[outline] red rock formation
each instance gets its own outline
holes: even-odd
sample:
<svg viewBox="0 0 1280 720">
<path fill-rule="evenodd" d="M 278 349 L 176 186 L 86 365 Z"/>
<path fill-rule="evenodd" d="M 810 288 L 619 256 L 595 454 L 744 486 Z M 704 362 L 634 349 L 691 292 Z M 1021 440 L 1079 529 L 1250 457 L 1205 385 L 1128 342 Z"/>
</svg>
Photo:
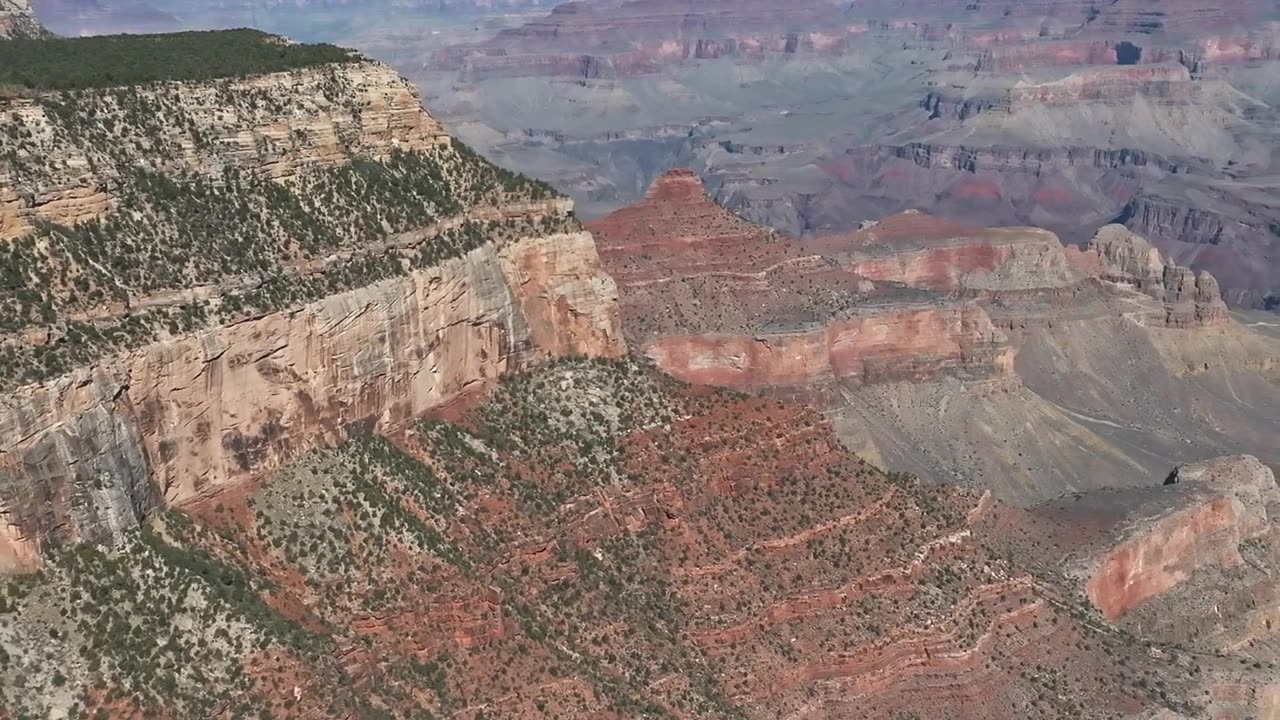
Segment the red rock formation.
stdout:
<svg viewBox="0 0 1280 720">
<path fill-rule="evenodd" d="M 1231 568 L 1242 564 L 1237 545 L 1243 539 L 1237 532 L 1243 520 L 1237 514 L 1229 498 L 1218 497 L 1170 514 L 1148 525 L 1138 538 L 1125 542 L 1107 554 L 1085 587 L 1090 600 L 1109 619 L 1114 619 L 1150 599 L 1166 593 L 1199 569 L 1211 565 Z"/>
<path fill-rule="evenodd" d="M 1006 374 L 1012 371 L 1012 353 L 986 313 L 973 304 L 952 307 L 898 307 L 869 312 L 869 316 L 830 321 L 823 329 L 806 332 L 776 333 L 752 337 L 707 335 L 661 337 L 649 343 L 645 352 L 660 366 L 685 381 L 731 387 L 756 389 L 813 385 L 840 378 L 866 383 L 901 380 L 923 381 L 944 374 Z"/>
<path fill-rule="evenodd" d="M 957 291 L 1010 291 L 1072 287 L 1079 282 L 1080 276 L 1068 261 L 1061 242 L 1051 233 L 1038 228 L 977 228 L 911 211 L 883 219 L 868 229 L 850 235 L 820 238 L 813 244 L 845 258 L 847 268 L 874 281 L 888 281 L 947 293 Z"/>
<path fill-rule="evenodd" d="M 686 380 L 748 388 L 802 386 L 838 379 L 865 382 L 928 378 L 948 373 L 987 377 L 1008 374 L 1012 359 L 1004 338 L 979 306 L 963 301 L 923 304 L 903 286 L 951 290 L 967 284 L 991 289 L 1017 274 L 1010 269 L 1023 260 L 1020 235 L 1011 235 L 1007 243 L 977 238 L 970 227 L 921 215 L 902 214 L 857 235 L 801 243 L 745 222 L 711 202 L 693 173 L 678 169 L 658 178 L 641 202 L 590 223 L 605 268 L 619 283 L 626 332 L 631 340 L 671 373 Z M 890 245 L 949 240 L 968 233 L 951 251 L 893 262 L 870 255 Z M 954 266 L 957 255 L 971 259 L 971 267 Z M 874 280 L 891 281 L 878 291 Z"/>
</svg>

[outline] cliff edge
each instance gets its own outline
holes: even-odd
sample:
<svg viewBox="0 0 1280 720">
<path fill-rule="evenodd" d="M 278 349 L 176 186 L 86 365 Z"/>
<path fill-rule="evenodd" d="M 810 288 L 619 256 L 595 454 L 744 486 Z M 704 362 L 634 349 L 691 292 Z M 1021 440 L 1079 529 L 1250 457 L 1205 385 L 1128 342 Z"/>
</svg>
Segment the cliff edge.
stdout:
<svg viewBox="0 0 1280 720">
<path fill-rule="evenodd" d="M 592 240 L 574 221 L 571 204 L 547 186 L 495 167 L 450 137 L 420 105 L 413 86 L 390 70 L 337 47 L 292 45 L 254 31 L 51 41 L 43 55 L 139 57 L 108 74 L 134 83 L 114 85 L 90 69 L 28 60 L 25 91 L 0 98 L 0 227 L 3 273 L 0 331 L 0 507 L 8 518 L 0 532 L 0 569 L 11 571 L 36 567 L 46 546 L 69 540 L 111 541 L 151 512 L 255 478 L 304 450 L 338 441 L 355 421 L 389 429 L 536 360 L 563 355 L 616 356 L 623 352 L 612 281 L 600 270 Z M 173 50 L 184 53 L 168 79 L 147 59 Z"/>
</svg>

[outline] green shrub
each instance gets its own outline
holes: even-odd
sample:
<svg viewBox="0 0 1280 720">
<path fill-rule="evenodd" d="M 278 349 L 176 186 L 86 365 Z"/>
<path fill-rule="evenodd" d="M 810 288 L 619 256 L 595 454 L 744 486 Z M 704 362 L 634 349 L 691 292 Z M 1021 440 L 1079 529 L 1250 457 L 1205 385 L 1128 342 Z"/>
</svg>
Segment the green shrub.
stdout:
<svg viewBox="0 0 1280 720">
<path fill-rule="evenodd" d="M 353 51 L 328 44 L 293 44 L 273 35 L 250 29 L 199 31 L 154 35 L 122 35 L 70 38 L 0 40 L 0 88 L 7 85 L 34 90 L 70 90 L 119 86 L 165 81 L 191 81 L 267 73 L 325 64 L 361 61 L 362 57 Z"/>
</svg>

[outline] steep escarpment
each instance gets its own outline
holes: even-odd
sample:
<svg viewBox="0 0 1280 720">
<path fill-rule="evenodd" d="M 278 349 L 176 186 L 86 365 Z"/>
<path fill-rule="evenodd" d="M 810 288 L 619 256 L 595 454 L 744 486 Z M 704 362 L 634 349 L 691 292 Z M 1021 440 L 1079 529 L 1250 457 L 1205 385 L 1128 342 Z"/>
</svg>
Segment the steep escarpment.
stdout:
<svg viewBox="0 0 1280 720">
<path fill-rule="evenodd" d="M 590 237 L 577 228 L 568 203 L 545 186 L 494 167 L 445 134 L 406 82 L 384 67 L 349 56 L 335 62 L 303 52 L 296 68 L 199 80 L 96 88 L 91 77 L 62 78 L 90 86 L 74 91 L 38 90 L 5 101 L 7 159 L 0 173 L 6 232 L 3 340 L 5 398 L 0 404 L 0 496 L 8 517 L 2 554 L 5 570 L 30 569 L 51 546 L 67 540 L 111 541 L 150 512 L 251 479 L 307 449 L 338 441 L 354 421 L 390 429 L 536 359 L 564 355 L 618 355 L 622 350 L 611 281 L 601 273 Z M 224 42 L 279 42 L 265 36 L 212 33 L 188 48 L 197 55 Z"/>
<path fill-rule="evenodd" d="M 1273 471 L 1251 456 L 1233 456 L 1180 465 L 1168 474 L 1162 485 L 1153 477 L 1151 486 L 1132 490 L 1077 494 L 1041 506 L 1009 529 L 1030 562 L 1065 566 L 1094 607 L 1119 628 L 1202 657 L 1232 657 L 1239 667 L 1263 670 L 1251 681 L 1221 673 L 1223 668 L 1202 668 L 1207 715 L 1267 717 L 1275 712 L 1280 683 L 1274 667 L 1280 655 L 1277 615 L 1280 604 L 1275 575 L 1280 556 L 1276 521 L 1280 498 Z"/>
<path fill-rule="evenodd" d="M 1270 461 L 1278 456 L 1276 415 L 1280 394 L 1272 379 L 1280 351 L 1274 340 L 1229 320 L 1213 279 L 1165 262 L 1152 246 L 1121 227 L 1107 227 L 1087 250 L 1065 247 L 1054 234 L 1034 227 L 987 228 L 912 211 L 865 223 L 859 231 L 796 241 L 752 225 L 708 202 L 691 173 L 674 171 L 655 183 L 644 201 L 591 223 L 605 267 L 617 277 L 628 342 L 678 378 L 803 397 L 828 410 L 845 445 L 884 467 L 908 469 L 926 477 L 987 486 L 1004 499 L 1031 504 L 1070 491 L 1137 483 L 1188 457 L 1251 451 Z"/>
<path fill-rule="evenodd" d="M 1249 306 L 1261 304 L 1272 293 L 1270 279 L 1275 275 L 1268 261 L 1280 241 L 1275 220 L 1276 206 L 1274 195 L 1251 193 L 1245 197 L 1224 199 L 1211 205 L 1188 203 L 1185 192 L 1153 193 L 1140 193 L 1128 201 L 1115 218 L 1138 233 L 1159 243 L 1165 253 L 1181 264 L 1192 264 L 1214 274 L 1224 285 L 1228 300 L 1234 304 Z"/>
<path fill-rule="evenodd" d="M 1151 495 L 1163 506 L 1156 512 L 1132 511 L 1115 544 L 1099 557 L 1085 587 L 1090 599 L 1109 618 L 1117 618 L 1158 600 L 1189 618 L 1197 613 L 1187 605 L 1187 598 L 1195 596 L 1202 605 L 1210 603 L 1202 588 L 1216 587 L 1219 594 L 1263 592 L 1262 596 L 1245 597 L 1231 603 L 1242 607 L 1218 608 L 1218 619 L 1245 627 L 1262 626 L 1280 607 L 1270 575 L 1276 554 L 1274 513 L 1280 506 L 1280 498 L 1273 472 L 1254 457 L 1239 456 L 1179 466 L 1169 475 L 1162 490 Z M 1211 633 L 1208 628 L 1182 628 L 1174 617 L 1164 617 L 1158 626 L 1149 626 L 1146 632 Z M 1233 575 L 1259 573 L 1250 582 L 1233 576 L 1230 581 L 1205 578 L 1218 573 Z M 1231 638 L 1216 649 L 1235 647 L 1244 638 Z M 1255 607 L 1260 618 L 1248 618 L 1248 607 Z M 1148 617 L 1158 619 L 1161 613 L 1151 612 Z M 1184 596 L 1180 603 L 1169 596 Z M 1262 646 L 1270 644 L 1263 636 Z"/>
<path fill-rule="evenodd" d="M 1165 652 L 1186 655 L 1204 688 L 1203 717 L 1266 717 L 1275 712 L 1280 676 L 1276 672 L 1280 644 L 1275 618 L 1280 601 L 1274 577 L 1280 557 L 1275 513 L 1280 509 L 1280 497 L 1272 470 L 1251 456 L 1228 456 L 1179 465 L 1163 479 L 1151 476 L 1146 487 L 1072 494 L 1026 511 L 992 513 L 1013 556 L 1036 568 L 1064 568 L 1066 576 L 1110 625 L 1131 636 L 1157 640 Z M 1201 663 L 1201 658 L 1226 658 L 1228 664 Z"/>
<path fill-rule="evenodd" d="M 1194 657 L 1115 630 L 1061 572 L 1022 565 L 1006 542 L 1010 511 L 984 495 L 881 473 L 843 450 L 821 415 L 802 406 L 680 384 L 634 362 L 564 361 L 505 378 L 485 404 L 450 412 L 455 421 L 424 420 L 388 437 L 366 434 L 295 459 L 265 479 L 156 517 L 143 530 L 126 532 L 118 549 L 87 546 L 56 551 L 42 575 L 6 589 L 0 635 L 9 660 L 0 672 L 3 704 L 16 715 L 80 711 L 123 717 L 196 714 L 334 716 L 692 717 L 925 716 L 943 706 L 963 718 L 1142 717 L 1169 711 L 1193 718 L 1216 706 L 1204 693 L 1207 676 L 1254 688 L 1272 667 L 1240 667 L 1232 658 Z"/>
</svg>

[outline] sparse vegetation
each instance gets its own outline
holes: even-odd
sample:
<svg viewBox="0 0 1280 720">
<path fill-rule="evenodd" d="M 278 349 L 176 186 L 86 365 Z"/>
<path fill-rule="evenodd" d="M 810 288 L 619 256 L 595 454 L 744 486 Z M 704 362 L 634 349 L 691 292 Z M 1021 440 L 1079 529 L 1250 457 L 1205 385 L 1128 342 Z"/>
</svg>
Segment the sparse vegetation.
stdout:
<svg viewBox="0 0 1280 720">
<path fill-rule="evenodd" d="M 62 662 L 64 682 L 87 708 L 131 706 L 185 715 L 223 704 L 239 717 L 288 715 L 304 702 L 314 715 L 367 717 L 447 717 L 484 707 L 490 716 L 775 717 L 827 699 L 833 685 L 790 679 L 839 674 L 888 684 L 867 697 L 901 709 L 899 717 L 927 716 L 933 696 L 912 684 L 916 672 L 927 676 L 923 689 L 960 676 L 989 702 L 1028 718 L 1105 717 L 1119 707 L 1164 705 L 1195 716 L 1183 690 L 1201 671 L 1188 662 L 1155 663 L 1150 645 L 1107 625 L 1076 598 L 1060 598 L 1052 574 L 1035 579 L 965 519 L 976 498 L 965 491 L 925 484 L 907 474 L 884 475 L 837 448 L 830 430 L 814 411 L 737 393 L 684 386 L 633 358 L 615 361 L 567 359 L 503 379 L 487 402 L 456 422 L 425 420 L 393 441 L 356 428 L 338 448 L 316 451 L 281 470 L 247 498 L 230 493 L 181 513 L 171 512 L 117 548 L 69 550 L 38 579 L 5 591 L 8 625 L 19 634 L 0 637 L 20 654 L 0 671 L 7 684 Z M 45 680 L 22 701 L 35 711 L 54 688 Z M 194 697 L 196 683 L 224 683 L 232 692 Z M 299 673 L 323 678 L 295 699 Z M 65 618 L 52 626 L 43 621 L 53 609 Z M 905 668 L 899 674 L 877 675 L 881 667 Z M 929 652 L 951 658 L 935 667 Z M 256 668 L 241 681 L 234 668 Z"/>
</svg>

